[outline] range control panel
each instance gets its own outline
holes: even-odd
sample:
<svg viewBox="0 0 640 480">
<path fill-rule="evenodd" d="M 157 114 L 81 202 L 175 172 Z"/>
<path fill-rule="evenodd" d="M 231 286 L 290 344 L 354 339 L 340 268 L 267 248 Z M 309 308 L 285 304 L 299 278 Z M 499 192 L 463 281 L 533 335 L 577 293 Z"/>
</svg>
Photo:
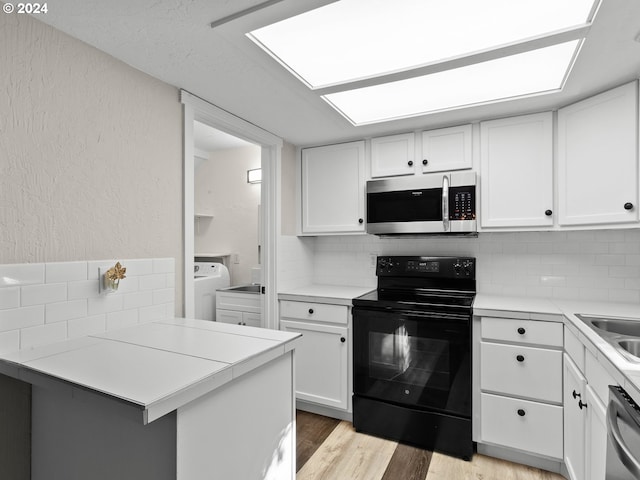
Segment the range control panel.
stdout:
<svg viewBox="0 0 640 480">
<path fill-rule="evenodd" d="M 416 256 L 379 256 L 377 262 L 376 276 L 383 276 L 439 278 L 462 278 L 475 279 L 475 263 L 476 259 L 472 257 L 438 257 Z"/>
</svg>

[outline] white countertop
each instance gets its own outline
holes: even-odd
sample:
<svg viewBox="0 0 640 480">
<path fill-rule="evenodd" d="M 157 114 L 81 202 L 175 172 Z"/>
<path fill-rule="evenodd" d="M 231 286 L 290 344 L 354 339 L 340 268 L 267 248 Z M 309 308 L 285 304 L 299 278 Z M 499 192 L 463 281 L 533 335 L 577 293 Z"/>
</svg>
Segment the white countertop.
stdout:
<svg viewBox="0 0 640 480">
<path fill-rule="evenodd" d="M 282 300 L 307 301 L 312 302 L 337 304 L 350 306 L 352 299 L 360 296 L 373 290 L 377 287 L 353 286 L 346 286 L 319 284 L 312 284 L 292 289 L 284 290 L 278 292 L 278 298 Z"/>
<path fill-rule="evenodd" d="M 477 294 L 474 303 L 474 316 L 496 316 L 542 320 L 550 320 L 563 321 L 579 338 L 628 393 L 633 397 L 636 402 L 640 404 L 640 362 L 633 362 L 624 357 L 592 329 L 578 318 L 574 314 L 582 314 L 594 316 L 617 317 L 640 320 L 640 304 L 632 304 L 582 301 L 574 300 L 558 300 L 539 298 L 515 297 L 481 294 Z"/>
<path fill-rule="evenodd" d="M 142 419 L 145 424 L 160 417 L 277 357 L 293 349 L 300 334 L 199 320 L 177 318 L 147 324 L 6 354 L 0 356 L 0 372 L 34 384 L 51 385 L 53 379 L 56 388 L 77 388 L 113 398 L 142 410 Z"/>
</svg>

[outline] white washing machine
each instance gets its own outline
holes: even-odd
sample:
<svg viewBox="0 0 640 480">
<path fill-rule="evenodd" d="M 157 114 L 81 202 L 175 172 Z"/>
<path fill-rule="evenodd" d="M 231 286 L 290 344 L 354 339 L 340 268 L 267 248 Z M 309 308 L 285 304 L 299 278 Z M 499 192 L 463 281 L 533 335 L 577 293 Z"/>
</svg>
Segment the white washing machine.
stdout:
<svg viewBox="0 0 640 480">
<path fill-rule="evenodd" d="M 195 319 L 201 319 L 215 321 L 216 307 L 215 293 L 217 289 L 230 287 L 230 278 L 228 268 L 221 263 L 209 262 L 195 262 L 194 267 Z"/>
</svg>

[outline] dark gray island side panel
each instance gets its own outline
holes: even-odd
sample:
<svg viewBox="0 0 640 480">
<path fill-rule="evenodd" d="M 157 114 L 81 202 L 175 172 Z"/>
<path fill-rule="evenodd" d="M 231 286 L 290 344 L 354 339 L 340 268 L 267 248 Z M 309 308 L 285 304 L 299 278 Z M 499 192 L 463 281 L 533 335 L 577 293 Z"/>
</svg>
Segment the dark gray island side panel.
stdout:
<svg viewBox="0 0 640 480">
<path fill-rule="evenodd" d="M 16 379 L 0 374 L 0 432 L 0 479 L 29 480 L 31 476 L 31 385 Z"/>
</svg>

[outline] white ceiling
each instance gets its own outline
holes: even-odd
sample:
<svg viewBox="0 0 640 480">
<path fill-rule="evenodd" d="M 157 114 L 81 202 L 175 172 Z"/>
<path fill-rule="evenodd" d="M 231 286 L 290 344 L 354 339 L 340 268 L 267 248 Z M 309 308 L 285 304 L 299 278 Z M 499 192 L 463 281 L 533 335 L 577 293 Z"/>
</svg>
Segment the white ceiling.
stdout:
<svg viewBox="0 0 640 480">
<path fill-rule="evenodd" d="M 56 0 L 47 13 L 37 18 L 155 77 L 204 99 L 296 145 L 302 146 L 334 142 L 418 129 L 443 127 L 474 121 L 556 108 L 640 77 L 640 43 L 634 40 L 640 33 L 640 0 L 604 0 L 594 23 L 563 92 L 489 105 L 464 108 L 457 110 L 361 127 L 354 127 L 246 37 L 246 32 L 311 8 L 326 4 L 331 0 L 283 0 L 212 29 L 211 22 L 259 4 L 265 0 L 111 0 L 107 2 L 84 0 Z"/>
</svg>

